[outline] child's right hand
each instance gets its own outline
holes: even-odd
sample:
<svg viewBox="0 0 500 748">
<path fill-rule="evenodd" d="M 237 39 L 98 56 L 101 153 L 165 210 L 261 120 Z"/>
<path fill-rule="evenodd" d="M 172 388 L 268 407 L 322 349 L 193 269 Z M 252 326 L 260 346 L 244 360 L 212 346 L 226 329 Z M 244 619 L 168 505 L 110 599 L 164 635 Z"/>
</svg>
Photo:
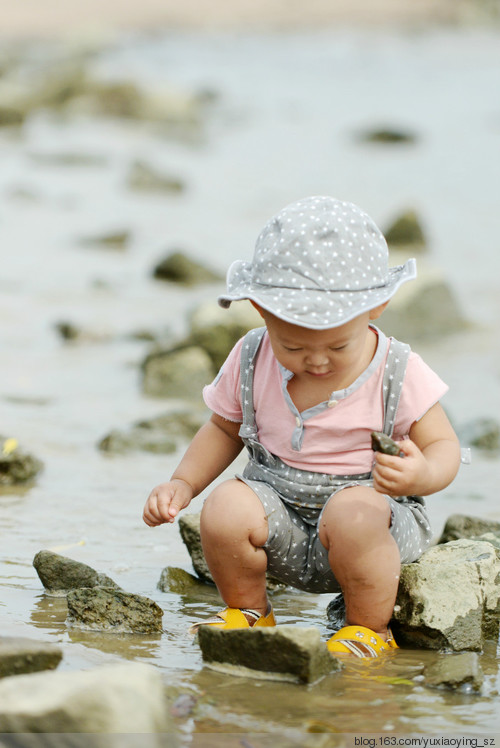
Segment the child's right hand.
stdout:
<svg viewBox="0 0 500 748">
<path fill-rule="evenodd" d="M 172 523 L 180 510 L 188 506 L 193 497 L 193 489 L 186 481 L 179 479 L 175 479 L 168 482 L 161 484 L 153 489 L 146 502 L 143 513 L 143 519 L 146 524 L 152 527 L 165 523 Z"/>
</svg>

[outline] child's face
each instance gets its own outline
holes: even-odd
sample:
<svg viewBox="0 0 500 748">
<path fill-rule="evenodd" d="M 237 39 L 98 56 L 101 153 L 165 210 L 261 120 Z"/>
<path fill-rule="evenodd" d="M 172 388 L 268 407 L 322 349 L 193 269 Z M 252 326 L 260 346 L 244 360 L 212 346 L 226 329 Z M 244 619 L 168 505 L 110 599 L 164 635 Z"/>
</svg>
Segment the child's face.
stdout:
<svg viewBox="0 0 500 748">
<path fill-rule="evenodd" d="M 260 310 L 265 320 L 274 354 L 279 363 L 305 382 L 316 382 L 348 377 L 351 372 L 357 371 L 367 355 L 367 346 L 374 344 L 369 338 L 369 320 L 374 318 L 373 313 L 367 312 L 339 327 L 325 330 L 314 330 L 297 326 L 282 320 L 264 310 Z"/>
</svg>

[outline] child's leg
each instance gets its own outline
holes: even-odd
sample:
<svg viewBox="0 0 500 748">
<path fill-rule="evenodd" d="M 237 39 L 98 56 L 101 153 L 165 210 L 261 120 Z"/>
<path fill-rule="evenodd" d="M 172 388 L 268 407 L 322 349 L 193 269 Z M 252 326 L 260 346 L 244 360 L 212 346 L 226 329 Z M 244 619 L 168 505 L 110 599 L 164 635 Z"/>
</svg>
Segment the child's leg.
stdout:
<svg viewBox="0 0 500 748">
<path fill-rule="evenodd" d="M 346 606 L 346 621 L 348 625 L 364 625 L 386 638 L 388 622 L 391 618 L 398 588 L 400 571 L 400 554 L 396 543 L 389 531 L 391 512 L 386 498 L 372 488 L 359 486 L 344 489 L 329 500 L 323 512 L 319 534 L 320 541 L 327 549 L 331 568 L 342 589 Z"/>
<path fill-rule="evenodd" d="M 207 498 L 204 504 L 201 516 L 201 538 L 204 555 L 220 594 L 226 605 L 232 608 L 251 608 L 266 616 L 268 606 L 265 575 L 267 567 L 267 555 L 261 546 L 266 542 L 268 535 L 268 522 L 261 502 L 253 491 L 244 483 L 238 480 L 229 480 L 217 487 Z"/>
</svg>

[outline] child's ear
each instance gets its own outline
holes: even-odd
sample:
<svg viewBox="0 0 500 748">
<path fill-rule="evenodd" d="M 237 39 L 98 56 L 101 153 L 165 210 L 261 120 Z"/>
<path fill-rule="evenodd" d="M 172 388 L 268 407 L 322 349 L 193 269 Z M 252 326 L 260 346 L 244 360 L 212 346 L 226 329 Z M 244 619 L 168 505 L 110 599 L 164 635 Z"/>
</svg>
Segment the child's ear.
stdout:
<svg viewBox="0 0 500 748">
<path fill-rule="evenodd" d="M 386 302 L 376 307 L 369 311 L 369 319 L 372 320 L 379 318 L 389 303 L 389 301 Z"/>
<path fill-rule="evenodd" d="M 249 300 L 252 305 L 257 311 L 260 315 L 260 316 L 264 318 L 263 310 L 262 309 L 257 303 L 250 299 Z"/>
</svg>

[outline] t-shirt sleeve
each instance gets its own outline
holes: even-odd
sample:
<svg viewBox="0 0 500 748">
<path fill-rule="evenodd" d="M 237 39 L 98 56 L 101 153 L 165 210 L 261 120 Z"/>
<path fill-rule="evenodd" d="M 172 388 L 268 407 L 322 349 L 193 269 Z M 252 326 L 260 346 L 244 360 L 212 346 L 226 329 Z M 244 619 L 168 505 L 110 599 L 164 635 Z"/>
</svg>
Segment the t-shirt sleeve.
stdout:
<svg viewBox="0 0 500 748">
<path fill-rule="evenodd" d="M 411 352 L 409 358 L 399 404 L 394 430 L 394 437 L 399 439 L 407 435 L 413 423 L 421 419 L 429 409 L 442 398 L 449 388 L 440 378 L 422 359 L 418 354 Z"/>
<path fill-rule="evenodd" d="M 217 414 L 230 421 L 241 423 L 243 419 L 242 414 L 240 391 L 240 367 L 241 353 L 243 337 L 233 348 L 212 383 L 204 387 L 203 392 L 203 399 L 208 408 Z"/>
</svg>

